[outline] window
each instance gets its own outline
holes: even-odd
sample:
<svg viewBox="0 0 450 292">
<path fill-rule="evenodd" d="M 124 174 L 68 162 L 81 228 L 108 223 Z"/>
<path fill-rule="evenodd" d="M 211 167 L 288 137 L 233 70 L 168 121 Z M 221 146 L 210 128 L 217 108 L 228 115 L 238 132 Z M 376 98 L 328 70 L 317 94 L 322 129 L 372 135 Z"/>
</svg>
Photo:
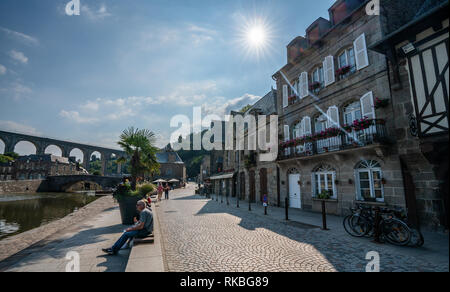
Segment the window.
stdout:
<svg viewBox="0 0 450 292">
<path fill-rule="evenodd" d="M 324 86 L 324 71 L 322 66 L 320 66 L 315 69 L 312 74 L 312 87 L 314 88 L 311 88 L 314 93 L 318 93 Z"/>
<path fill-rule="evenodd" d="M 356 72 L 356 63 L 354 49 L 350 48 L 345 50 L 338 56 L 338 67 L 339 69 L 345 67 L 345 66 L 349 66 L 350 68 L 349 72 L 346 73 L 340 76 L 341 79 L 347 77 L 351 74 L 355 72 Z"/>
<path fill-rule="evenodd" d="M 326 191 L 330 193 L 332 198 L 337 199 L 337 193 L 335 183 L 336 177 L 336 173 L 334 169 L 328 166 L 322 166 L 318 168 L 313 172 L 313 176 L 312 178 L 314 183 L 313 186 L 314 187 L 313 192 L 313 196 L 317 197 L 321 193 Z"/>
<path fill-rule="evenodd" d="M 326 116 L 322 114 L 323 115 L 321 115 L 315 119 L 315 133 L 319 133 L 326 130 L 327 128 L 327 121 L 328 121 Z"/>
<path fill-rule="evenodd" d="M 357 200 L 374 200 L 378 202 L 384 202 L 383 178 L 380 164 L 376 161 L 369 160 L 360 162 L 356 168 L 357 195 Z"/>
<path fill-rule="evenodd" d="M 352 124 L 355 120 L 360 120 L 362 117 L 361 110 L 361 106 L 359 101 L 357 101 L 345 107 L 344 112 L 344 123 L 348 125 Z"/>
</svg>

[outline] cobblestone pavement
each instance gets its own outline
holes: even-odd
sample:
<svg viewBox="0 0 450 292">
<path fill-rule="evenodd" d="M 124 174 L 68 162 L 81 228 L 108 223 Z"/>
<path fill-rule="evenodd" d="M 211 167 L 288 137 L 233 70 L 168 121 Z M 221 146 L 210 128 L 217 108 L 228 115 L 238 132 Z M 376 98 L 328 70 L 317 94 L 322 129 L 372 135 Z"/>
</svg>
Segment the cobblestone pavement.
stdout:
<svg viewBox="0 0 450 292">
<path fill-rule="evenodd" d="M 377 251 L 380 255 L 380 271 L 448 271 L 448 264 L 435 264 L 423 257 L 410 255 L 406 247 L 403 253 L 399 248 L 386 245 L 378 245 L 363 239 L 358 239 L 332 232 L 325 232 L 310 225 L 288 224 L 248 211 L 244 208 L 238 209 L 194 195 L 194 185 L 189 185 L 188 189 L 173 191 L 169 201 L 162 201 L 156 209 L 160 220 L 166 269 L 175 272 L 256 272 L 285 271 L 323 272 L 346 271 L 364 272 L 367 264 L 366 254 L 371 251 Z"/>
</svg>

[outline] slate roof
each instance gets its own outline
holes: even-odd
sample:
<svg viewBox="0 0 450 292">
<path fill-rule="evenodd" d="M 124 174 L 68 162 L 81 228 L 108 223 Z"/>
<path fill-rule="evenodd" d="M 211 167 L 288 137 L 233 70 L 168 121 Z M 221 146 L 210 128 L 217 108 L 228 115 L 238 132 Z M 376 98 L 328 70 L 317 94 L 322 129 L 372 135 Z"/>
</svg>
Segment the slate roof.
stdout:
<svg viewBox="0 0 450 292">
<path fill-rule="evenodd" d="M 179 153 L 174 152 L 170 152 L 171 153 L 175 155 L 175 161 L 173 162 L 169 162 L 169 152 L 166 151 L 162 152 L 156 153 L 156 158 L 158 163 L 161 164 L 169 163 L 184 164 L 184 163 L 178 154 Z"/>
<path fill-rule="evenodd" d="M 276 90 L 273 89 L 254 104 L 246 113 L 246 114 L 250 112 L 251 111 L 256 110 L 260 113 L 265 115 L 269 115 L 275 113 L 277 110 L 277 105 Z"/>
</svg>

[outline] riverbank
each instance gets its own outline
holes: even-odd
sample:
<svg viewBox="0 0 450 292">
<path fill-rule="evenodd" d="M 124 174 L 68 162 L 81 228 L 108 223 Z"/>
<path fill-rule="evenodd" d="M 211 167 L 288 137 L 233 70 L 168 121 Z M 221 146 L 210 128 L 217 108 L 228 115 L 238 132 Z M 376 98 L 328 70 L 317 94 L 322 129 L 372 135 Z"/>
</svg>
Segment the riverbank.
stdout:
<svg viewBox="0 0 450 292">
<path fill-rule="evenodd" d="M 0 271 L 4 269 L 8 262 L 14 262 L 16 258 L 21 258 L 32 252 L 30 248 L 45 246 L 47 238 L 64 230 L 65 231 L 73 226 L 98 215 L 110 209 L 114 208 L 116 204 L 111 196 L 105 196 L 107 197 L 102 197 L 63 218 L 42 226 L 0 241 Z"/>
</svg>

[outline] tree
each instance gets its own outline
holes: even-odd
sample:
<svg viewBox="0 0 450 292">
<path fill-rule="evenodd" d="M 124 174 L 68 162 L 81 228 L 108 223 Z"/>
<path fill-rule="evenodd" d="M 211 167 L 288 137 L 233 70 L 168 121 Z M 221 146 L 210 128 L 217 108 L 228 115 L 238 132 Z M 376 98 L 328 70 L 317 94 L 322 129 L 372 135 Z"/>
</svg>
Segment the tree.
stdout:
<svg viewBox="0 0 450 292">
<path fill-rule="evenodd" d="M 131 173 L 132 179 L 131 185 L 133 190 L 136 190 L 137 181 L 139 177 L 143 177 L 147 173 L 154 173 L 159 169 L 159 165 L 156 159 L 156 154 L 158 150 L 154 145 L 155 141 L 155 135 L 152 131 L 145 129 L 140 130 L 133 127 L 127 128 L 129 129 L 124 130 L 120 137 L 120 141 L 118 143 L 130 158 Z M 126 158 L 121 158 L 118 162 L 122 163 L 126 162 Z"/>
<path fill-rule="evenodd" d="M 245 113 L 252 107 L 250 104 L 245 106 L 240 110 L 241 113 Z"/>
</svg>

